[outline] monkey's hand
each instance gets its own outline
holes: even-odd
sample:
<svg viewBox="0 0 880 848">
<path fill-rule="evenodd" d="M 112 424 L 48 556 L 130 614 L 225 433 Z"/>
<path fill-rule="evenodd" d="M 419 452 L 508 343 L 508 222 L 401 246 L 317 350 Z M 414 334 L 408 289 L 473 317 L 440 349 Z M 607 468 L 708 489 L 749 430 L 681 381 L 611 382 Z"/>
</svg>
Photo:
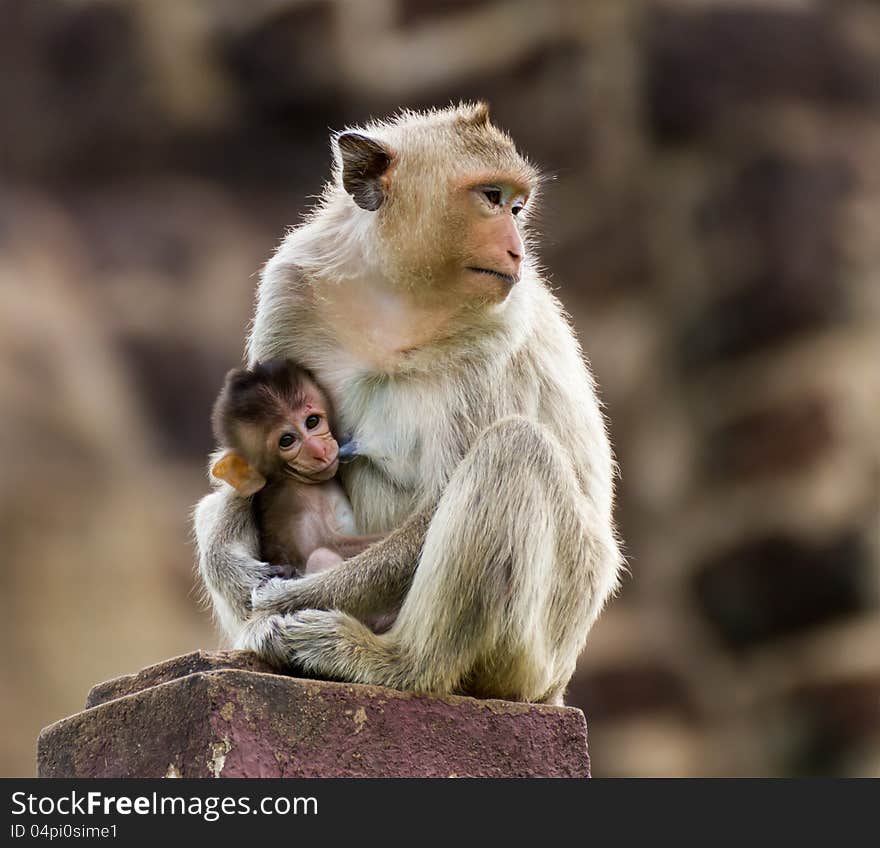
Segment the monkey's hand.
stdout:
<svg viewBox="0 0 880 848">
<path fill-rule="evenodd" d="M 302 609 L 310 608 L 310 589 L 309 582 L 319 575 L 315 574 L 300 578 L 286 579 L 281 575 L 272 576 L 253 588 L 251 595 L 251 605 L 254 613 L 274 613 L 281 609 L 290 612 Z"/>
<path fill-rule="evenodd" d="M 291 580 L 271 579 L 253 588 L 251 602 L 254 614 L 287 614 L 306 609 L 340 609 L 360 619 L 399 608 L 412 580 L 427 530 L 435 509 L 433 504 L 421 509 L 409 517 L 403 525 L 353 558 L 322 572 Z"/>
<path fill-rule="evenodd" d="M 264 585 L 269 581 L 275 579 L 290 579 L 290 567 L 281 565 L 275 565 L 268 563 L 258 563 L 257 573 L 261 582 L 259 585 Z"/>
</svg>

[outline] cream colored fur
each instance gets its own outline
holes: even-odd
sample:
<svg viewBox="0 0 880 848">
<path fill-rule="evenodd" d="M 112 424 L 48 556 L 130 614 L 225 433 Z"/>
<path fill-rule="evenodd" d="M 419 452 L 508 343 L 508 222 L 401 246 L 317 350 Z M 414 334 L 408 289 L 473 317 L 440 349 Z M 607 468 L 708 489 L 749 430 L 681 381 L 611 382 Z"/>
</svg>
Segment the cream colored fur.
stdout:
<svg viewBox="0 0 880 848">
<path fill-rule="evenodd" d="M 559 703 L 591 626 L 616 587 L 622 562 L 612 520 L 614 465 L 592 379 L 567 318 L 527 252 L 520 281 L 501 303 L 455 303 L 443 299 L 442 278 L 431 256 L 456 250 L 443 204 L 448 185 L 471 169 L 515 171 L 534 182 L 535 174 L 504 135 L 488 123 L 481 107 L 465 106 L 423 114 L 406 113 L 362 130 L 395 151 L 388 202 L 375 213 L 358 208 L 343 190 L 338 168 L 313 214 L 289 234 L 263 272 L 248 348 L 248 361 L 289 355 L 311 370 L 336 407 L 342 428 L 357 440 L 365 457 L 344 468 L 343 479 L 362 533 L 394 532 L 359 556 L 328 571 L 297 580 L 264 582 L 265 566 L 255 559 L 256 535 L 242 498 L 221 487 L 200 502 L 195 515 L 200 571 L 221 626 L 237 646 L 254 649 L 277 664 L 342 679 L 431 692 L 451 692 Z M 376 636 L 360 621 L 401 607 L 391 631 Z"/>
</svg>

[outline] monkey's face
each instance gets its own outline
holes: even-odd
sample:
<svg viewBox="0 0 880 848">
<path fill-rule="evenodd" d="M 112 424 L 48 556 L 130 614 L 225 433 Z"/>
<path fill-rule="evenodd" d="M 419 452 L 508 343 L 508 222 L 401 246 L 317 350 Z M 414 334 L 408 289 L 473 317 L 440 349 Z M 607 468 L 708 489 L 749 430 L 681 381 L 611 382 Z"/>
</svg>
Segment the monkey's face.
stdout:
<svg viewBox="0 0 880 848">
<path fill-rule="evenodd" d="M 274 460 L 275 467 L 286 475 L 307 483 L 317 483 L 333 478 L 338 468 L 338 444 L 330 429 L 326 402 L 322 394 L 312 386 L 306 390 L 302 405 L 288 411 L 283 420 L 268 430 L 266 437 L 266 451 Z"/>
<path fill-rule="evenodd" d="M 503 301 L 515 285 L 519 282 L 525 248 L 519 224 L 529 193 L 528 188 L 502 175 L 489 174 L 481 179 L 470 181 L 453 189 L 450 202 L 453 207 L 452 218 L 458 223 L 455 242 L 458 249 L 449 249 L 456 265 L 451 271 L 456 275 L 451 289 L 457 294 L 493 303 Z"/>
<path fill-rule="evenodd" d="M 226 482 L 246 497 L 256 494 L 273 478 L 284 475 L 305 483 L 318 483 L 332 478 L 337 471 L 339 447 L 331 432 L 328 400 L 304 370 L 289 360 L 278 359 L 256 364 L 253 369 L 234 369 L 227 374 L 226 382 L 214 409 L 214 428 L 219 442 L 226 447 L 211 468 L 212 475 Z"/>
<path fill-rule="evenodd" d="M 530 195 L 534 196 L 539 178 L 534 168 L 518 154 L 511 139 L 489 122 L 487 106 L 479 104 L 418 116 L 406 113 L 393 122 L 360 132 L 346 131 L 337 137 L 341 183 L 356 204 L 373 215 L 379 244 L 376 250 L 384 279 L 408 291 L 425 305 L 452 307 L 498 303 L 505 300 L 521 276 L 524 257 L 523 213 Z"/>
<path fill-rule="evenodd" d="M 380 229 L 386 242 L 396 247 L 388 253 L 388 279 L 395 279 L 426 305 L 458 307 L 465 305 L 496 304 L 505 300 L 521 279 L 525 250 L 523 231 L 526 205 L 531 189 L 513 174 L 477 169 L 464 175 L 454 175 L 436 198 L 426 199 L 414 194 L 400 200 L 395 197 L 389 218 Z"/>
</svg>

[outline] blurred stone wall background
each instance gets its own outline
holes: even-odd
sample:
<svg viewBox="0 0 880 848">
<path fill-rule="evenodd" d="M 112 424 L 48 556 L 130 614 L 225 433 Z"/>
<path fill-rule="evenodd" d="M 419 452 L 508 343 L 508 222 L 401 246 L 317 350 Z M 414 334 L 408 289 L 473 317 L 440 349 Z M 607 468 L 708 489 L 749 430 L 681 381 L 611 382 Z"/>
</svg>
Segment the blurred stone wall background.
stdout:
<svg viewBox="0 0 880 848">
<path fill-rule="evenodd" d="M 204 490 L 210 404 L 224 374 L 240 357 L 258 269 L 322 184 L 329 163 L 328 130 L 405 107 L 484 97 L 524 150 L 556 177 L 544 196 L 544 257 L 599 377 L 622 470 L 619 517 L 632 571 L 620 597 L 596 626 L 569 696 L 588 713 L 596 775 L 880 775 L 880 424 L 880 5 L 869 0 L 612 0 L 532 2 L 408 0 L 0 0 L 0 576 L 5 612 L 0 621 L 0 773 L 31 775 L 38 728 L 80 708 L 90 684 L 188 650 L 218 644 L 208 614 L 198 606 L 187 512 Z"/>
</svg>

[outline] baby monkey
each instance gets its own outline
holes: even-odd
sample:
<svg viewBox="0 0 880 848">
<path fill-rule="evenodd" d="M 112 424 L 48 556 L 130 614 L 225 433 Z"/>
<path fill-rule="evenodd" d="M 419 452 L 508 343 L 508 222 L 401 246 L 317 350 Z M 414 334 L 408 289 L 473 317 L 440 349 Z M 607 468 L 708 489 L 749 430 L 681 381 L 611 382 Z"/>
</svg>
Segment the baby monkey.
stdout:
<svg viewBox="0 0 880 848">
<path fill-rule="evenodd" d="M 260 536 L 261 559 L 279 567 L 279 574 L 288 578 L 325 570 L 354 555 L 381 539 L 382 535 L 358 535 L 351 506 L 340 483 L 334 478 L 340 461 L 351 457 L 353 446 L 347 445 L 340 449 L 330 427 L 330 405 L 307 371 L 288 359 L 272 359 L 249 368 L 229 371 L 213 412 L 214 433 L 224 452 L 211 468 L 212 475 L 234 487 L 242 496 L 254 496 L 254 513 Z"/>
</svg>

